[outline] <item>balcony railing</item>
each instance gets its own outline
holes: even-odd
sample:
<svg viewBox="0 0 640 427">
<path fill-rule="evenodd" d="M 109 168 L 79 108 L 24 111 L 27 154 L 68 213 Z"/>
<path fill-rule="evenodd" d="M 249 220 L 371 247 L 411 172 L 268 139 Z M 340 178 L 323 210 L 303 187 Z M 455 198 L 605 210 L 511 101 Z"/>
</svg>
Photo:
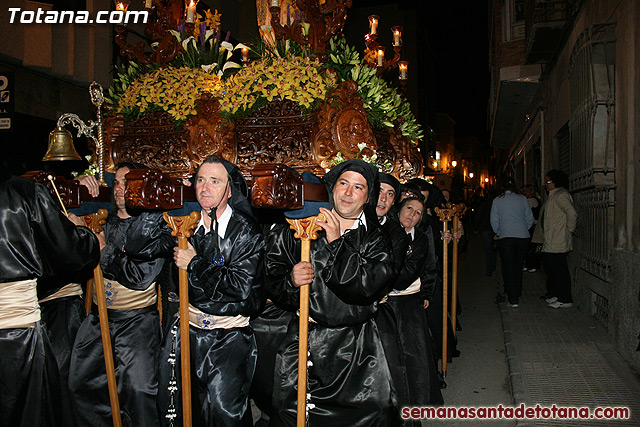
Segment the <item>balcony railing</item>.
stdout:
<svg viewBox="0 0 640 427">
<path fill-rule="evenodd" d="M 544 63 L 549 62 L 562 39 L 564 28 L 570 17 L 573 9 L 568 0 L 552 1 L 548 1 L 528 0 L 525 12 L 525 31 L 526 43 L 525 60 L 527 64 Z"/>
</svg>

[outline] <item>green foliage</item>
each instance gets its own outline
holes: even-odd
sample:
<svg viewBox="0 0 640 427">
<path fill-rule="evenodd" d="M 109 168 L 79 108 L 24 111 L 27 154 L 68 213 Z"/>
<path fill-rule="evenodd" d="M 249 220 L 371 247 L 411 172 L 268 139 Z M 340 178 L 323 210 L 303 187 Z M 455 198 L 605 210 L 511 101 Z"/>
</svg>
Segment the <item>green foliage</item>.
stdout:
<svg viewBox="0 0 640 427">
<path fill-rule="evenodd" d="M 339 83 L 343 81 L 352 80 L 358 84 L 358 93 L 363 100 L 363 105 L 367 113 L 367 118 L 374 128 L 379 129 L 398 126 L 403 136 L 414 142 L 423 138 L 423 132 L 410 109 L 410 105 L 406 98 L 382 78 L 377 76 L 376 69 L 361 61 L 359 54 L 342 39 L 337 40 L 334 36 L 330 42 L 331 51 L 326 66 L 335 70 Z"/>
<path fill-rule="evenodd" d="M 145 66 L 132 61 L 129 61 L 126 65 L 124 64 L 116 66 L 115 74 L 112 85 L 108 90 L 108 94 L 104 99 L 106 103 L 118 106 L 120 98 L 124 93 L 129 85 L 138 79 L 143 74 L 154 69 L 150 66 Z"/>
</svg>

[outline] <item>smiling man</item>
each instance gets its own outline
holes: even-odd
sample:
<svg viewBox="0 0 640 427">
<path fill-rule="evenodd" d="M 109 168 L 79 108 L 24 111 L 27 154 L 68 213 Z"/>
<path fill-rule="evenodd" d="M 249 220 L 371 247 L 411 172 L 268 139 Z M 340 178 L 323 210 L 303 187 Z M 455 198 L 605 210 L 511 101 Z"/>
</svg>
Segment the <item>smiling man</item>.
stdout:
<svg viewBox="0 0 640 427">
<path fill-rule="evenodd" d="M 310 285 L 309 311 L 310 315 L 309 340 L 310 365 L 308 371 L 309 397 L 308 425 L 393 426 L 400 422 L 390 374 L 378 332 L 373 321 L 380 296 L 393 278 L 396 271 L 389 239 L 380 226 L 375 210 L 379 191 L 378 170 L 373 166 L 360 160 L 350 160 L 335 166 L 323 179 L 330 189 L 333 209 L 319 208 L 328 220 L 316 223 L 325 231 L 319 233 L 319 239 L 311 241 L 311 262 L 300 262 L 300 241 L 294 238 L 293 231 L 284 227 L 275 229 L 269 237 L 266 259 L 267 285 L 271 295 L 279 302 L 291 306 L 299 306 L 299 286 Z M 274 413 L 270 425 L 296 426 L 296 394 L 298 351 L 298 322 L 291 322 L 277 358 L 273 396 Z"/>
</svg>

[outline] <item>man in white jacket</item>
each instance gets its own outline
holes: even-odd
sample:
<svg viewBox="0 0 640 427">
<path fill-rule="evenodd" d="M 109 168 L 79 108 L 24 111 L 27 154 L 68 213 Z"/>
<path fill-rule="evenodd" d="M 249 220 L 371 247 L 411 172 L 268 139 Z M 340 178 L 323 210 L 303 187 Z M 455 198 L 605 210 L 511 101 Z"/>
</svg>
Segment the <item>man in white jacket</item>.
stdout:
<svg viewBox="0 0 640 427">
<path fill-rule="evenodd" d="M 548 199 L 542 207 L 539 218 L 539 223 L 533 240 L 539 242 L 541 237 L 544 268 L 547 274 L 547 292 L 545 300 L 553 308 L 567 308 L 572 307 L 571 280 L 567 262 L 567 255 L 573 249 L 572 236 L 576 228 L 577 220 L 577 213 L 573 205 L 572 197 L 566 188 L 569 181 L 566 174 L 558 170 L 550 170 L 545 177 L 545 187 L 548 192 Z"/>
</svg>

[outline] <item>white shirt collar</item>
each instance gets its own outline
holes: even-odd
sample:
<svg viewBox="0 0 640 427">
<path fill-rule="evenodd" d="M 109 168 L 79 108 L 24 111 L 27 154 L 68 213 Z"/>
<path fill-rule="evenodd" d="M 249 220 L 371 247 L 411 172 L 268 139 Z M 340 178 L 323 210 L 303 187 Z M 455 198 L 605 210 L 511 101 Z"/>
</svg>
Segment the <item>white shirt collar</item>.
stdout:
<svg viewBox="0 0 640 427">
<path fill-rule="evenodd" d="M 357 229 L 361 222 L 367 230 L 367 226 L 366 217 L 363 210 L 360 214 L 354 221 L 352 225 L 349 230 L 345 231 L 353 230 Z"/>
<path fill-rule="evenodd" d="M 225 237 L 226 232 L 233 210 L 228 204 L 224 211 L 218 220 L 218 234 L 221 238 Z M 206 234 L 211 230 L 206 227 L 204 220 L 204 215 L 209 215 L 203 210 L 201 213 L 201 218 L 198 227 L 204 227 L 204 233 Z"/>
<path fill-rule="evenodd" d="M 407 234 L 410 234 L 413 241 L 414 239 L 415 241 L 415 227 L 413 227 L 409 232 L 408 230 Z"/>
</svg>

